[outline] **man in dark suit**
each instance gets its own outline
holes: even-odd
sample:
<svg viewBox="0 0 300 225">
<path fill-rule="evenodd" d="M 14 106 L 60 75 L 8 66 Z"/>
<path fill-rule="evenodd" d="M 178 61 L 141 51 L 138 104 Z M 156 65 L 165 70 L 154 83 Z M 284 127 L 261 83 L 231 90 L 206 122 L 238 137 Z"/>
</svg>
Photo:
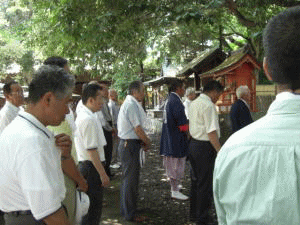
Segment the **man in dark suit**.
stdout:
<svg viewBox="0 0 300 225">
<path fill-rule="evenodd" d="M 160 153 L 163 157 L 163 163 L 165 167 L 167 176 L 169 178 L 171 187 L 171 197 L 175 199 L 182 200 L 187 200 L 188 196 L 185 195 L 180 192 L 180 188 L 181 180 L 184 176 L 184 171 L 187 153 L 188 151 L 188 143 L 187 136 L 186 132 L 188 131 L 188 123 L 186 115 L 185 116 L 184 106 L 181 99 L 185 92 L 183 81 L 178 79 L 173 81 L 169 88 L 169 96 L 165 105 L 163 115 L 163 123 L 161 139 L 160 144 Z"/>
<path fill-rule="evenodd" d="M 241 86 L 237 88 L 236 93 L 238 99 L 232 106 L 230 112 L 230 116 L 232 129 L 232 133 L 233 133 L 246 126 L 253 122 L 253 120 L 250 113 L 250 108 L 249 104 L 251 96 L 249 88 L 245 85 L 246 86 Z"/>
</svg>

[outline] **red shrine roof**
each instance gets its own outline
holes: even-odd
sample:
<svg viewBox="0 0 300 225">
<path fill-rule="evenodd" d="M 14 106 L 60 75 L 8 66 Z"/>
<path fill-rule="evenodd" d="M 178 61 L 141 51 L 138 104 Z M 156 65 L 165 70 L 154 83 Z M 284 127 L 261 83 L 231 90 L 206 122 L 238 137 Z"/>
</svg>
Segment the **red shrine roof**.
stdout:
<svg viewBox="0 0 300 225">
<path fill-rule="evenodd" d="M 203 78 L 203 77 L 220 76 L 225 75 L 231 72 L 237 68 L 241 66 L 245 63 L 249 63 L 253 64 L 254 67 L 258 69 L 261 69 L 261 66 L 253 56 L 248 53 L 243 51 L 240 51 L 236 53 L 227 58 L 225 61 L 218 66 L 209 71 L 206 72 L 201 74 L 200 77 Z"/>
</svg>

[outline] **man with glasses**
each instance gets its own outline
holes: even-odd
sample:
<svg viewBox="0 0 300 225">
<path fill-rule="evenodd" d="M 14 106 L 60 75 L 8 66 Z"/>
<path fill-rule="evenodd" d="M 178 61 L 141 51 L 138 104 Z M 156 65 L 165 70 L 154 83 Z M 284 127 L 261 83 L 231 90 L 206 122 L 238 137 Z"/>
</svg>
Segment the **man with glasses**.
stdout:
<svg viewBox="0 0 300 225">
<path fill-rule="evenodd" d="M 0 111 L 0 134 L 1 134 L 5 127 L 17 116 L 20 109 L 20 106 L 23 105 L 24 101 L 23 90 L 21 86 L 16 82 L 15 81 L 11 81 L 11 82 L 6 83 L 3 88 L 4 95 L 6 100 L 6 102 L 2 109 Z"/>
<path fill-rule="evenodd" d="M 62 201 L 64 200 L 66 192 L 61 164 L 62 158 L 67 159 L 71 157 L 71 149 L 72 143 L 70 137 L 64 134 L 55 135 L 46 126 L 57 126 L 65 119 L 65 115 L 69 113 L 68 104 L 70 101 L 75 84 L 75 80 L 73 76 L 68 73 L 63 69 L 56 66 L 43 65 L 36 72 L 33 79 L 29 85 L 29 91 L 28 104 L 25 112 L 19 112 L 18 116 L 6 127 L 0 137 L 0 209 L 4 212 L 5 224 L 18 225 L 18 224 L 27 225 L 37 224 L 58 225 L 71 225 Z"/>
</svg>

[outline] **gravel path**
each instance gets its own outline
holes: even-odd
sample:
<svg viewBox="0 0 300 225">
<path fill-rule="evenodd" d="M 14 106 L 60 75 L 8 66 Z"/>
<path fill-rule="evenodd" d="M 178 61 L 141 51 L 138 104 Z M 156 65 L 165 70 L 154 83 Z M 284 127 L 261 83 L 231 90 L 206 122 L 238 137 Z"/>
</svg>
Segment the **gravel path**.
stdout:
<svg viewBox="0 0 300 225">
<path fill-rule="evenodd" d="M 189 220 L 189 201 L 184 201 L 172 200 L 170 197 L 170 186 L 166 178 L 165 172 L 162 164 L 162 160 L 159 154 L 159 145 L 160 135 L 151 135 L 152 145 L 151 151 L 146 153 L 146 162 L 144 166 L 141 170 L 140 180 L 138 209 L 140 209 L 140 213 L 149 217 L 149 220 L 140 224 L 174 225 L 183 225 L 192 224 Z M 120 170 L 115 170 L 116 176 L 112 183 L 112 187 L 105 191 L 106 206 L 103 207 L 102 220 L 101 224 L 112 224 L 117 225 L 121 224 L 128 225 L 137 223 L 128 222 L 121 218 L 119 212 L 119 193 L 121 173 Z M 185 174 L 185 178 L 183 181 L 183 187 L 182 192 L 187 195 L 189 195 L 190 187 L 189 164 L 187 163 Z M 217 225 L 215 211 L 213 208 L 210 212 L 212 219 L 211 225 Z"/>
</svg>

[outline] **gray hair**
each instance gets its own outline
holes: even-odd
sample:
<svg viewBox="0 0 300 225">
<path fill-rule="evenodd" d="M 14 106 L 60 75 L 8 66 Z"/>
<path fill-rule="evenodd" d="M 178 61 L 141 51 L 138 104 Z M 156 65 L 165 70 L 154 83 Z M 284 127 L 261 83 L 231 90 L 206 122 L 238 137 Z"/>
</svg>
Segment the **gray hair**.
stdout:
<svg viewBox="0 0 300 225">
<path fill-rule="evenodd" d="M 62 99 L 69 95 L 71 95 L 73 90 L 75 86 L 75 80 L 74 76 L 65 71 L 64 69 L 58 66 L 52 65 L 42 65 L 36 72 L 33 79 L 29 85 L 29 96 L 28 98 L 31 103 L 37 103 L 42 97 L 45 93 L 50 92 L 54 93 L 58 99 Z"/>
<path fill-rule="evenodd" d="M 190 95 L 195 93 L 195 89 L 192 87 L 190 87 L 186 89 L 185 95 L 186 97 Z"/>
<path fill-rule="evenodd" d="M 236 94 L 238 99 L 239 99 L 249 92 L 250 92 L 250 90 L 247 85 L 243 85 L 239 86 L 236 90 Z"/>
</svg>

